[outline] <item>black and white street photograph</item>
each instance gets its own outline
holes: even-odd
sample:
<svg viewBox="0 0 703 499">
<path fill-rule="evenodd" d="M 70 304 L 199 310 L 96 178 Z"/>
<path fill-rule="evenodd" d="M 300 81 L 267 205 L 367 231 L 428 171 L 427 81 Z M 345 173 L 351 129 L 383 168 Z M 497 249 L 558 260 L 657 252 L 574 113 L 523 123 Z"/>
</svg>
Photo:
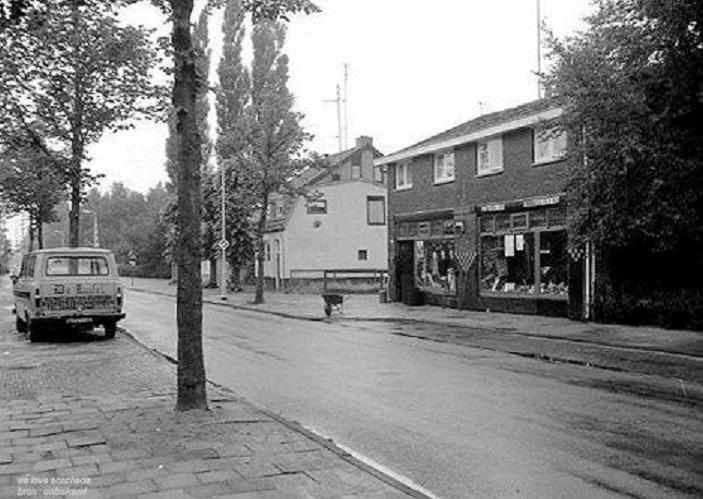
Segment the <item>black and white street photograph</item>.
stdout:
<svg viewBox="0 0 703 499">
<path fill-rule="evenodd" d="M 174 0 L 0 0 L 0 499 L 27 497 L 138 499 L 690 499 L 703 497 L 703 4 L 696 0 Z"/>
</svg>

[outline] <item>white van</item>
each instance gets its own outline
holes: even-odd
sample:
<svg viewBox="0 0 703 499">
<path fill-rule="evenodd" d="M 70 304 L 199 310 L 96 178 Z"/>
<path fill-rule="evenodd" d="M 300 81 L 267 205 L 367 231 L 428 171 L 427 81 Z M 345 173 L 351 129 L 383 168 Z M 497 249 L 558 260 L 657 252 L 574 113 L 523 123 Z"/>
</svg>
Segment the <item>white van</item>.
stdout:
<svg viewBox="0 0 703 499">
<path fill-rule="evenodd" d="M 28 331 L 30 341 L 35 341 L 42 336 L 56 333 L 65 325 L 88 328 L 98 325 L 103 326 L 107 339 L 115 336 L 117 322 L 127 315 L 122 312 L 123 302 L 123 290 L 117 271 L 114 255 L 108 250 L 96 248 L 55 248 L 33 251 L 23 257 L 20 273 L 15 279 L 14 288 L 16 323 L 18 331 Z"/>
</svg>

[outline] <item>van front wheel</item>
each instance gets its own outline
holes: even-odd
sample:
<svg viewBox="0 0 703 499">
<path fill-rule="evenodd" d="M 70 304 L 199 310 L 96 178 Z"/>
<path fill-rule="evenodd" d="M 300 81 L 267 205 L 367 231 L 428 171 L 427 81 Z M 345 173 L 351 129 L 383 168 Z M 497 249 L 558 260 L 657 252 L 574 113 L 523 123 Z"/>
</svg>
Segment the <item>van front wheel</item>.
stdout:
<svg viewBox="0 0 703 499">
<path fill-rule="evenodd" d="M 42 332 L 43 334 L 43 329 L 42 325 L 35 321 L 28 319 L 27 324 L 27 328 L 29 332 L 29 339 L 31 343 L 36 342 L 41 340 Z"/>
<path fill-rule="evenodd" d="M 105 338 L 108 339 L 112 339 L 115 337 L 116 331 L 116 322 L 112 321 L 108 322 L 107 322 L 103 325 L 105 333 Z"/>
</svg>

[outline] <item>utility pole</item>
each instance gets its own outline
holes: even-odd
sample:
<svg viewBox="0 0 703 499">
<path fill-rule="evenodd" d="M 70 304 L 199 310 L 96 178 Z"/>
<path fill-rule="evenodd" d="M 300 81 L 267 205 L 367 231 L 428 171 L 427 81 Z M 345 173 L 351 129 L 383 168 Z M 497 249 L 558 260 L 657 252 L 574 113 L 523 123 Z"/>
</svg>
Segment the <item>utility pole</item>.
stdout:
<svg viewBox="0 0 703 499">
<path fill-rule="evenodd" d="M 342 99 L 341 94 L 340 85 L 336 85 L 336 99 L 332 100 L 327 100 L 324 102 L 331 102 L 336 103 L 337 113 L 337 119 L 338 133 L 337 137 L 338 141 L 338 146 L 340 153 L 343 149 L 342 119 L 341 112 L 341 103 Z"/>
<path fill-rule="evenodd" d="M 541 53 L 541 11 L 540 0 L 536 0 L 537 27 L 537 91 L 538 99 L 542 98 L 541 71 L 541 60 L 542 62 Z"/>
<path fill-rule="evenodd" d="M 348 72 L 349 64 L 344 62 L 344 88 L 343 93 L 344 115 L 344 150 L 348 149 L 348 108 L 347 104 L 348 86 Z"/>
</svg>

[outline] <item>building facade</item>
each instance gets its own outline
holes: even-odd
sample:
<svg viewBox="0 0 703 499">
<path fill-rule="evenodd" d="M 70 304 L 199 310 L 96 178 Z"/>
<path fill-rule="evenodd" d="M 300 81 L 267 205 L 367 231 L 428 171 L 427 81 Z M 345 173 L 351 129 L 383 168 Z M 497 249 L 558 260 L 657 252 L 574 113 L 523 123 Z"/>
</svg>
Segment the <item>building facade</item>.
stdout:
<svg viewBox="0 0 703 499">
<path fill-rule="evenodd" d="M 374 160 L 383 156 L 373 146 L 371 137 L 359 137 L 354 148 L 327 157 L 326 166 L 305 171 L 298 177 L 296 187 L 304 189 L 308 195 L 295 197 L 280 195 L 272 196 L 267 216 L 267 226 L 264 238 L 265 245 L 264 274 L 270 284 L 277 288 L 291 280 L 320 278 L 325 270 L 366 270 L 386 271 L 388 259 L 387 246 L 387 192 L 383 169 L 374 167 Z"/>
<path fill-rule="evenodd" d="M 429 303 L 472 309 L 563 316 L 582 316 L 585 309 L 584 261 L 580 262 L 569 252 L 566 228 L 567 212 L 565 193 L 567 176 L 565 156 L 567 138 L 553 126 L 561 111 L 545 101 L 536 101 L 521 106 L 482 116 L 376 161 L 376 165 L 386 167 L 389 174 L 389 245 L 390 299 L 410 304 Z"/>
</svg>

